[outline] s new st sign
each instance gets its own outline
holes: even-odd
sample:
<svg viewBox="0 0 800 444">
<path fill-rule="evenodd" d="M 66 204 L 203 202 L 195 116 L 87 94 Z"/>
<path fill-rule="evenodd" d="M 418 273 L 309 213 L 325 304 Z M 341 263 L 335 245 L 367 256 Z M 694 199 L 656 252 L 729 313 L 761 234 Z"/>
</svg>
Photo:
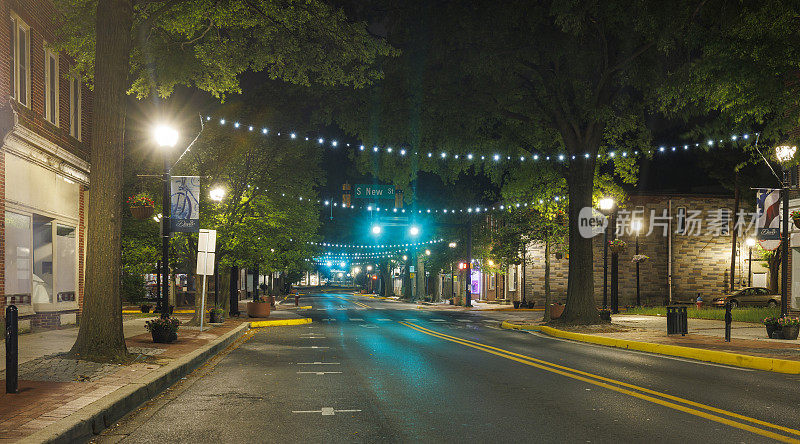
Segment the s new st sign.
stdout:
<svg viewBox="0 0 800 444">
<path fill-rule="evenodd" d="M 394 199 L 394 185 L 382 185 L 360 184 L 356 184 L 353 188 L 353 197 L 357 198 L 380 199 Z"/>
</svg>

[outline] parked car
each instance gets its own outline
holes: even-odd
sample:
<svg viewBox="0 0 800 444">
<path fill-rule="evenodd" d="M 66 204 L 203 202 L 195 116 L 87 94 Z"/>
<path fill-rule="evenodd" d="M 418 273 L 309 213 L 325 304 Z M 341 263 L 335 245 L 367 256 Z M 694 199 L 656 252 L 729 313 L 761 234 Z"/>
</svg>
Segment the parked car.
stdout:
<svg viewBox="0 0 800 444">
<path fill-rule="evenodd" d="M 760 287 L 746 287 L 726 296 L 713 298 L 711 305 L 719 307 L 724 307 L 726 301 L 730 301 L 733 309 L 739 306 L 748 306 L 775 307 L 781 305 L 781 294 L 775 294 L 766 288 Z"/>
</svg>

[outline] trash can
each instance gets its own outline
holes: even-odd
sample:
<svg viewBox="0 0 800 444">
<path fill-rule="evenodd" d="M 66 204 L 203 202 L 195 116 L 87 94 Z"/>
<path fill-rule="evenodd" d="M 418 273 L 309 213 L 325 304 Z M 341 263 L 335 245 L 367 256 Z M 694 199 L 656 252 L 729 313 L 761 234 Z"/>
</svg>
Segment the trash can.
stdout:
<svg viewBox="0 0 800 444">
<path fill-rule="evenodd" d="M 688 333 L 687 314 L 687 307 L 683 306 L 667 306 L 667 334 L 680 334 L 684 335 Z"/>
</svg>

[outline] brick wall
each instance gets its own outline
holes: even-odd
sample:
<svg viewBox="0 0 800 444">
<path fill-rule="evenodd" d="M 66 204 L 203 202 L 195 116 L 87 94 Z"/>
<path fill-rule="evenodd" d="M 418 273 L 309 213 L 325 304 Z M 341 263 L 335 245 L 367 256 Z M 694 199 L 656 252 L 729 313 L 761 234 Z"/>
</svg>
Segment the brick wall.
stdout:
<svg viewBox="0 0 800 444">
<path fill-rule="evenodd" d="M 723 293 L 729 283 L 731 244 L 731 234 L 719 235 L 707 233 L 706 221 L 708 212 L 722 208 L 733 209 L 733 199 L 725 197 L 691 196 L 672 197 L 672 219 L 669 223 L 673 236 L 672 250 L 673 268 L 673 300 L 694 299 L 699 293 L 705 298 Z M 661 304 L 668 299 L 668 237 L 663 235 L 663 230 L 656 225 L 649 235 L 651 209 L 659 217 L 667 207 L 669 196 L 632 196 L 624 209 L 629 211 L 639 208 L 644 209 L 643 230 L 639 238 L 639 252 L 650 259 L 640 264 L 640 292 L 642 304 L 649 305 Z M 619 306 L 634 305 L 636 300 L 636 265 L 631 261 L 635 252 L 636 236 L 626 232 L 618 237 L 627 243 L 627 249 L 618 256 L 619 276 Z M 544 298 L 544 244 L 534 243 L 528 247 L 526 273 L 526 297 L 541 303 Z M 700 235 L 694 236 L 675 234 L 676 226 L 675 215 L 678 207 L 702 211 L 703 223 Z M 565 301 L 568 276 L 568 258 L 556 259 L 554 254 L 551 258 L 551 289 L 554 300 Z M 603 291 L 603 235 L 593 237 L 594 289 L 595 300 L 601 306 Z M 631 220 L 623 221 L 621 217 L 618 223 L 628 232 Z M 609 250 L 609 296 L 610 290 L 611 254 Z M 732 232 L 734 217 L 729 227 Z M 743 241 L 744 235 L 738 241 Z"/>
</svg>

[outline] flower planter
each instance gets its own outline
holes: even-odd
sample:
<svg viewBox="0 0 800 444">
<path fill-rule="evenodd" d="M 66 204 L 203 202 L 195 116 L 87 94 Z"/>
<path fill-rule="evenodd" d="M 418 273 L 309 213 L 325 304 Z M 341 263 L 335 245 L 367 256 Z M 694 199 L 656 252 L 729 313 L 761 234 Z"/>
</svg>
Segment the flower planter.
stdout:
<svg viewBox="0 0 800 444">
<path fill-rule="evenodd" d="M 609 246 L 610 251 L 614 254 L 619 254 L 625 251 L 625 245 L 621 245 L 623 246 Z"/>
<path fill-rule="evenodd" d="M 767 333 L 767 337 L 769 338 L 773 338 L 773 335 L 776 330 L 780 330 L 780 328 L 776 325 L 778 324 L 765 324 L 765 326 Z"/>
<path fill-rule="evenodd" d="M 143 220 L 147 219 L 151 217 L 154 211 L 154 207 L 150 206 L 132 206 L 130 209 L 133 217 L 139 220 Z"/>
<path fill-rule="evenodd" d="M 513 301 L 513 305 L 515 309 L 519 309 L 520 307 L 520 301 Z"/>
<path fill-rule="evenodd" d="M 261 318 L 265 318 L 269 317 L 270 313 L 270 304 L 267 302 L 251 302 L 253 301 L 247 303 L 247 311 L 248 317 Z"/>
<path fill-rule="evenodd" d="M 223 317 L 224 317 L 222 312 L 216 311 L 211 311 L 210 314 L 210 318 L 209 322 L 212 323 L 223 323 L 224 321 Z"/>
<path fill-rule="evenodd" d="M 782 327 L 781 331 L 782 333 L 783 339 L 792 340 L 796 340 L 798 337 L 798 333 L 800 333 L 800 326 L 796 325 L 786 326 Z"/>
<path fill-rule="evenodd" d="M 611 312 L 607 310 L 602 310 L 599 312 L 599 316 L 602 321 L 611 322 Z"/>
<path fill-rule="evenodd" d="M 177 338 L 177 332 L 172 332 L 167 330 L 158 329 L 151 331 L 152 338 L 154 343 L 169 343 L 174 342 Z"/>
<path fill-rule="evenodd" d="M 796 219 L 793 219 L 793 224 L 794 222 L 795 227 L 800 228 L 800 218 Z"/>
<path fill-rule="evenodd" d="M 564 311 L 565 307 L 565 305 L 557 304 L 551 304 L 550 311 L 550 317 L 551 319 L 555 319 L 560 318 Z"/>
</svg>

